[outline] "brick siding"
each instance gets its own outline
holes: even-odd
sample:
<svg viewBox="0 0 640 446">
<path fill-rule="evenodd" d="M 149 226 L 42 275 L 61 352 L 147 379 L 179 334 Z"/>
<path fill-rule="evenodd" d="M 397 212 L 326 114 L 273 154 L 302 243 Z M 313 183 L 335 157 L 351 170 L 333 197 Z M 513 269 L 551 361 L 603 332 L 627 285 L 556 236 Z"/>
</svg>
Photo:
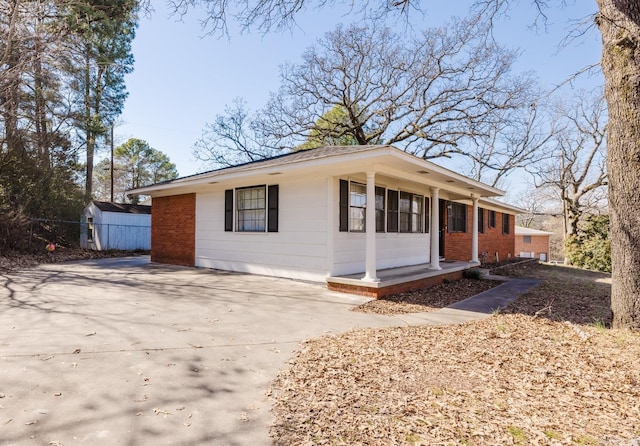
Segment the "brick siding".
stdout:
<svg viewBox="0 0 640 446">
<path fill-rule="evenodd" d="M 495 228 L 488 227 L 488 212 L 485 208 L 484 225 L 484 233 L 478 233 L 478 256 L 481 257 L 482 253 L 486 252 L 485 261 L 491 263 L 496 261 L 496 251 L 498 254 L 498 260 L 503 260 L 517 255 L 515 248 L 515 215 L 510 215 L 509 227 L 510 226 L 509 234 L 502 234 L 502 213 L 496 212 Z M 470 261 L 471 257 L 471 252 L 473 208 L 467 205 L 467 232 L 455 232 L 451 233 L 445 230 L 444 242 L 445 246 L 445 259 L 450 260 Z M 446 214 L 444 221 L 448 221 Z"/>
<path fill-rule="evenodd" d="M 531 243 L 524 243 L 524 235 L 517 235 L 515 243 L 515 251 L 517 256 L 522 252 L 534 252 L 534 258 L 539 259 L 540 257 L 540 253 L 545 253 L 548 261 L 549 259 L 549 235 L 531 235 Z"/>
<path fill-rule="evenodd" d="M 151 259 L 154 262 L 188 266 L 195 266 L 195 210 L 196 198 L 195 194 L 184 194 L 180 195 L 161 197 L 154 197 L 152 203 Z"/>
<path fill-rule="evenodd" d="M 374 298 L 381 298 L 388 295 L 418 290 L 431 287 L 442 283 L 446 280 L 455 280 L 463 278 L 463 271 L 454 271 L 456 272 L 447 273 L 435 276 L 387 286 L 383 286 L 378 288 L 362 285 L 346 284 L 331 282 L 327 282 L 327 288 L 332 291 L 342 292 Z"/>
</svg>

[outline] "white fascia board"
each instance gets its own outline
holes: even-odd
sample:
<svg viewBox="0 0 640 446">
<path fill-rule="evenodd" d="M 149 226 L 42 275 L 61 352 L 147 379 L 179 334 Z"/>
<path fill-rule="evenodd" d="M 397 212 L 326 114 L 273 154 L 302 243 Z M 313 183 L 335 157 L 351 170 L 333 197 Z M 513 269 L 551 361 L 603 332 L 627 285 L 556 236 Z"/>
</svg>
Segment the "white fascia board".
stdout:
<svg viewBox="0 0 640 446">
<path fill-rule="evenodd" d="M 523 214 L 527 212 L 527 211 L 521 208 L 496 200 L 488 198 L 483 198 L 479 200 L 479 206 L 485 208 L 485 209 L 496 210 L 501 212 L 505 211 L 512 214 Z"/>
<path fill-rule="evenodd" d="M 504 191 L 487 185 L 422 159 L 416 157 L 392 146 L 380 146 L 365 151 L 343 154 L 329 155 L 321 158 L 305 159 L 288 162 L 284 159 L 282 163 L 269 164 L 265 166 L 260 163 L 210 172 L 174 180 L 170 182 L 153 185 L 128 191 L 126 194 L 152 195 L 176 189 L 184 189 L 185 194 L 205 185 L 232 181 L 236 181 L 259 175 L 268 175 L 293 173 L 311 169 L 315 171 L 324 170 L 332 174 L 352 171 L 364 172 L 370 169 L 375 170 L 380 169 L 380 173 L 394 168 L 385 169 L 384 157 L 390 157 L 410 166 L 402 176 L 410 175 L 424 184 L 428 184 L 432 182 L 441 183 L 439 187 L 444 190 L 451 190 L 461 194 L 469 195 L 474 194 L 481 196 L 504 196 Z M 438 181 L 429 181 L 428 176 L 420 177 L 420 170 L 428 171 L 433 174 L 451 179 L 456 185 Z M 366 161 L 372 161 L 368 167 Z"/>
<path fill-rule="evenodd" d="M 204 186 L 208 184 L 242 180 L 244 178 L 264 175 L 285 174 L 309 168 L 316 170 L 352 161 L 361 161 L 378 157 L 383 152 L 388 152 L 390 147 L 380 146 L 382 147 L 355 153 L 330 155 L 322 158 L 306 159 L 290 162 L 284 161 L 280 164 L 271 164 L 267 166 L 258 163 L 237 168 L 231 168 L 204 173 L 167 182 L 127 191 L 127 194 L 146 195 L 176 189 L 190 189 Z"/>
<path fill-rule="evenodd" d="M 414 165 L 416 169 L 415 172 L 419 170 L 426 170 L 450 179 L 465 186 L 466 190 L 454 185 L 447 185 L 442 187 L 442 189 L 455 189 L 459 193 L 468 195 L 503 196 L 505 192 L 497 188 L 485 184 L 428 161 L 407 153 L 400 150 L 394 150 L 391 154 L 401 159 Z"/>
</svg>

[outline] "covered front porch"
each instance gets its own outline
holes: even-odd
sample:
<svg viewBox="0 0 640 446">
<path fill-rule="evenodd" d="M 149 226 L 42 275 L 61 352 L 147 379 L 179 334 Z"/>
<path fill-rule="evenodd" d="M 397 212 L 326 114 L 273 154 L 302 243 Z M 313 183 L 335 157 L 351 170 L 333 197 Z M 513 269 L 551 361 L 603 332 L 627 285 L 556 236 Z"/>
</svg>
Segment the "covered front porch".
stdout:
<svg viewBox="0 0 640 446">
<path fill-rule="evenodd" d="M 448 261 L 439 261 L 439 269 L 433 269 L 431 264 L 422 264 L 377 270 L 375 274 L 377 280 L 373 281 L 363 280 L 363 273 L 352 274 L 340 276 L 332 276 L 327 278 L 327 286 L 329 290 L 356 294 L 376 298 L 380 298 L 388 295 L 420 289 L 439 284 L 446 280 L 454 280 L 462 278 L 465 270 L 479 266 L 480 262 Z"/>
</svg>

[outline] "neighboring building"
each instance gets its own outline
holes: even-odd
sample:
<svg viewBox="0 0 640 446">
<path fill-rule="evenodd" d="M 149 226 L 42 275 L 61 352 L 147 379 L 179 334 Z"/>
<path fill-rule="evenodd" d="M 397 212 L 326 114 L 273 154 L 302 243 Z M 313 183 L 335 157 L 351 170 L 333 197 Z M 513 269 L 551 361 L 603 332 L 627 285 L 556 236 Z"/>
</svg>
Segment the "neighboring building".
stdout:
<svg viewBox="0 0 640 446">
<path fill-rule="evenodd" d="M 483 251 L 488 261 L 515 256 L 515 214 L 521 210 L 489 198 L 503 195 L 503 191 L 468 178 L 390 146 L 329 146 L 290 154 L 168 181 L 128 192 L 153 196 L 151 260 L 155 262 L 211 268 L 324 282 L 332 277 L 362 273 L 362 283 L 376 282 L 379 270 L 413 265 L 424 265 L 424 269 L 441 270 L 440 261 L 462 260 L 465 268 L 478 264 Z M 474 209 L 478 219 L 474 225 Z"/>
<path fill-rule="evenodd" d="M 82 248 L 96 250 L 149 250 L 151 246 L 151 206 L 113 203 L 97 201 L 93 201 L 85 207 L 81 219 L 82 227 L 80 244 Z"/>
<path fill-rule="evenodd" d="M 549 261 L 550 245 L 550 237 L 555 233 L 518 226 L 515 226 L 515 232 L 516 236 L 515 243 L 515 251 L 517 252 L 519 257 L 530 258 L 535 258 L 544 261 Z"/>
</svg>

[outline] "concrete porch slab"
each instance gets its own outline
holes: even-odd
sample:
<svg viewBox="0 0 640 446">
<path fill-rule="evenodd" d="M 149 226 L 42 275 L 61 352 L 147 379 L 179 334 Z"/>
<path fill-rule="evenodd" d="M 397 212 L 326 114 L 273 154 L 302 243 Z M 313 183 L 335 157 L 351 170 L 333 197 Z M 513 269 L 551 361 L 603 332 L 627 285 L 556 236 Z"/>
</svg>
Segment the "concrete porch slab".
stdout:
<svg viewBox="0 0 640 446">
<path fill-rule="evenodd" d="M 365 272 L 340 276 L 332 276 L 327 278 L 327 286 L 330 290 L 378 298 L 391 294 L 421 289 L 439 284 L 446 280 L 454 280 L 462 278 L 464 270 L 479 266 L 479 262 L 447 261 L 441 261 L 440 265 L 442 269 L 438 270 L 430 269 L 428 264 L 423 264 L 378 270 L 376 274 L 379 280 L 375 282 L 361 280 Z"/>
</svg>

